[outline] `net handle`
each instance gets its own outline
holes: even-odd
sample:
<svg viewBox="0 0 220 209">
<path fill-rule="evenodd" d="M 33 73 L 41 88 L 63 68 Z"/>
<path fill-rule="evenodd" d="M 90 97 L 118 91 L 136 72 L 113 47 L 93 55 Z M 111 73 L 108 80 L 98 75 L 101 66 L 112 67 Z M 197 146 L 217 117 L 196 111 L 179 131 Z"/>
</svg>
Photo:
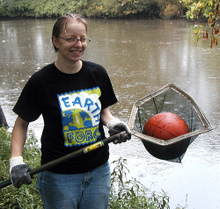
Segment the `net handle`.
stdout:
<svg viewBox="0 0 220 209">
<path fill-rule="evenodd" d="M 87 146 L 76 151 L 59 158 L 50 162 L 44 164 L 38 167 L 33 169 L 29 172 L 32 178 L 33 178 L 34 175 L 39 173 L 45 170 L 47 170 L 65 162 L 69 160 L 88 153 L 106 145 L 111 142 L 112 142 L 116 139 L 121 138 L 119 137 L 127 132 L 124 131 L 119 133 L 104 139 L 91 145 Z M 11 180 L 9 179 L 1 183 L 0 184 L 0 189 L 5 187 L 11 184 Z"/>
</svg>

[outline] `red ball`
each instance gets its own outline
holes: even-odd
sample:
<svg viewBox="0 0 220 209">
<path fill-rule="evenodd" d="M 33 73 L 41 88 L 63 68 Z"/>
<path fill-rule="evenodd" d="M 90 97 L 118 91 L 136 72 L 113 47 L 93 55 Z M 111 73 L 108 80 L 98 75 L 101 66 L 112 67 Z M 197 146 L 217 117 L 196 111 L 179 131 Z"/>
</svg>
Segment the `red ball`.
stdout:
<svg viewBox="0 0 220 209">
<path fill-rule="evenodd" d="M 168 140 L 173 138 L 187 133 L 190 131 L 188 126 L 186 122 L 179 116 L 176 114 L 169 112 L 163 112 L 158 114 L 157 114 L 150 118 L 146 123 L 144 127 L 143 132 L 145 134 L 159 139 Z"/>
</svg>

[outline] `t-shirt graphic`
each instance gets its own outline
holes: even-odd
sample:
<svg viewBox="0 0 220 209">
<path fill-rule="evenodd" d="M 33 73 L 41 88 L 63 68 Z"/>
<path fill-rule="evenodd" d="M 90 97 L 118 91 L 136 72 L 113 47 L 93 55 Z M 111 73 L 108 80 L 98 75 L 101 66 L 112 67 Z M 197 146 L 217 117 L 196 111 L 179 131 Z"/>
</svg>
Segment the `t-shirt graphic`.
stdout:
<svg viewBox="0 0 220 209">
<path fill-rule="evenodd" d="M 84 89 L 79 91 L 75 91 L 57 95 L 61 111 L 63 131 L 64 141 L 64 146 L 78 146 L 95 142 L 100 135 L 99 128 L 101 104 L 99 99 L 101 95 L 101 91 L 99 87 L 91 89 Z"/>
</svg>

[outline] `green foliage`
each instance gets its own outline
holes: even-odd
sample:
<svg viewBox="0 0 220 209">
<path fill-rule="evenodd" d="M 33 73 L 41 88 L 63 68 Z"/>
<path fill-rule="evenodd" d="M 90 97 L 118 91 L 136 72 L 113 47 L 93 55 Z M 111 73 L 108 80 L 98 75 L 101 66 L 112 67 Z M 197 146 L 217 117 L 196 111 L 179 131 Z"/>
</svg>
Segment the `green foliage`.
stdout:
<svg viewBox="0 0 220 209">
<path fill-rule="evenodd" d="M 134 178 L 130 179 L 127 178 L 127 173 L 128 175 L 129 171 L 126 165 L 127 163 L 126 159 L 119 158 L 121 159 L 118 160 L 113 162 L 112 164 L 114 164 L 114 168 L 111 175 L 111 189 L 110 198 L 109 209 L 122 209 L 135 208 L 140 209 L 138 208 L 153 209 L 170 209 L 169 204 L 169 198 L 163 190 L 160 195 L 155 192 L 152 192 L 149 190 L 147 188 Z M 183 209 L 183 207 L 177 206 L 176 209 Z"/>
<path fill-rule="evenodd" d="M 74 8 L 77 2 L 78 1 L 64 0 L 55 1 L 53 0 L 38 0 L 40 1 L 34 0 L 33 1 L 27 0 L 3 0 L 2 4 L 0 6 L 0 15 L 2 16 L 15 17 L 50 17 L 57 16 L 65 14 L 69 12 L 75 12 L 75 10 L 71 11 L 71 8 Z"/>
<path fill-rule="evenodd" d="M 105 1 L 106 12 L 106 16 L 111 17 L 126 17 L 133 16 L 137 14 L 141 14 L 146 17 L 150 17 L 157 16 L 158 18 L 159 12 L 159 8 L 158 4 L 156 0 L 147 0 L 149 1 L 143 0 L 109 0 Z"/>
<path fill-rule="evenodd" d="M 185 17 L 190 20 L 200 19 L 207 18 L 208 18 L 210 11 L 211 13 L 214 9 L 214 7 L 216 0 L 180 0 L 180 2 L 187 10 Z"/>
<path fill-rule="evenodd" d="M 201 39 L 206 40 L 210 40 L 210 48 L 212 48 L 215 46 L 213 45 L 218 45 L 218 37 L 220 33 L 220 29 L 219 24 L 217 24 L 218 19 L 219 21 L 220 15 L 220 5 L 218 0 L 216 0 L 214 9 L 210 12 L 209 13 L 207 17 L 208 17 L 208 27 L 204 27 L 202 24 L 196 25 L 195 25 L 194 29 L 194 33 L 197 40 L 197 41 Z"/>
<path fill-rule="evenodd" d="M 201 39 L 201 35 L 203 32 L 203 28 L 204 26 L 200 24 L 194 26 L 194 31 L 193 31 L 195 35 L 196 40 L 199 41 L 197 40 Z"/>
<path fill-rule="evenodd" d="M 4 0 L 0 0 L 0 16 L 13 17 L 50 17 L 59 16 L 68 13 L 73 13 L 75 12 L 88 17 L 114 18 L 131 17 L 135 16 L 148 17 L 160 17 L 160 15 L 165 16 L 167 12 L 163 13 L 168 4 L 169 15 L 169 17 L 174 10 L 173 8 L 177 9 L 178 11 L 174 16 L 178 13 L 180 8 L 178 0 L 169 0 L 165 3 L 161 0 L 55 0 Z"/>
<path fill-rule="evenodd" d="M 34 178 L 31 185 L 24 185 L 19 189 L 15 188 L 11 185 L 0 190 L 0 209 L 17 209 L 22 208 L 31 209 L 41 209 L 43 208 L 39 194 L 35 187 L 36 183 L 36 178 Z M 0 181 L 6 181 L 9 177 L 9 162 L 11 146 L 11 134 L 4 128 L 0 128 L 0 140 L 1 144 L 0 149 Z M 40 163 L 40 150 L 37 144 L 36 136 L 30 131 L 28 135 L 27 141 L 24 150 L 24 157 L 25 161 L 32 167 L 37 167 Z"/>
<path fill-rule="evenodd" d="M 87 5 L 83 8 L 78 8 L 83 12 L 80 12 L 86 15 L 86 16 L 93 17 L 117 18 L 135 16 L 133 15 L 141 14 L 145 14 L 143 15 L 147 17 L 154 16 L 152 15 L 158 16 L 159 12 L 158 13 L 159 8 L 156 0 L 147 0 L 149 1 L 143 0 L 92 0 L 89 5 Z"/>
</svg>

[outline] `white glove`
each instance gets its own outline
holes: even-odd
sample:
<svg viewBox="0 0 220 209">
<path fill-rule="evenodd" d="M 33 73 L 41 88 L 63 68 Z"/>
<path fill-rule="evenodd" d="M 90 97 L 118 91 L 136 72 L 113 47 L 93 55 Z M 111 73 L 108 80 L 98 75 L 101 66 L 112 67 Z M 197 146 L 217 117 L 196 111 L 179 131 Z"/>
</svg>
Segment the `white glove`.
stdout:
<svg viewBox="0 0 220 209">
<path fill-rule="evenodd" d="M 21 188 L 19 187 L 23 184 L 31 184 L 32 180 L 30 175 L 29 172 L 31 169 L 31 167 L 23 162 L 23 157 L 21 156 L 17 156 L 19 157 L 12 157 L 10 160 L 10 166 L 9 173 L 12 184 L 17 188 Z"/>
<path fill-rule="evenodd" d="M 116 118 L 114 118 L 108 122 L 107 125 L 106 125 L 109 130 L 108 133 L 109 131 L 110 136 L 114 135 L 123 131 L 127 132 L 125 134 L 121 134 L 119 138 L 114 140 L 113 143 L 117 144 L 118 143 L 124 142 L 131 139 L 131 132 L 128 126 L 122 121 Z"/>
</svg>

